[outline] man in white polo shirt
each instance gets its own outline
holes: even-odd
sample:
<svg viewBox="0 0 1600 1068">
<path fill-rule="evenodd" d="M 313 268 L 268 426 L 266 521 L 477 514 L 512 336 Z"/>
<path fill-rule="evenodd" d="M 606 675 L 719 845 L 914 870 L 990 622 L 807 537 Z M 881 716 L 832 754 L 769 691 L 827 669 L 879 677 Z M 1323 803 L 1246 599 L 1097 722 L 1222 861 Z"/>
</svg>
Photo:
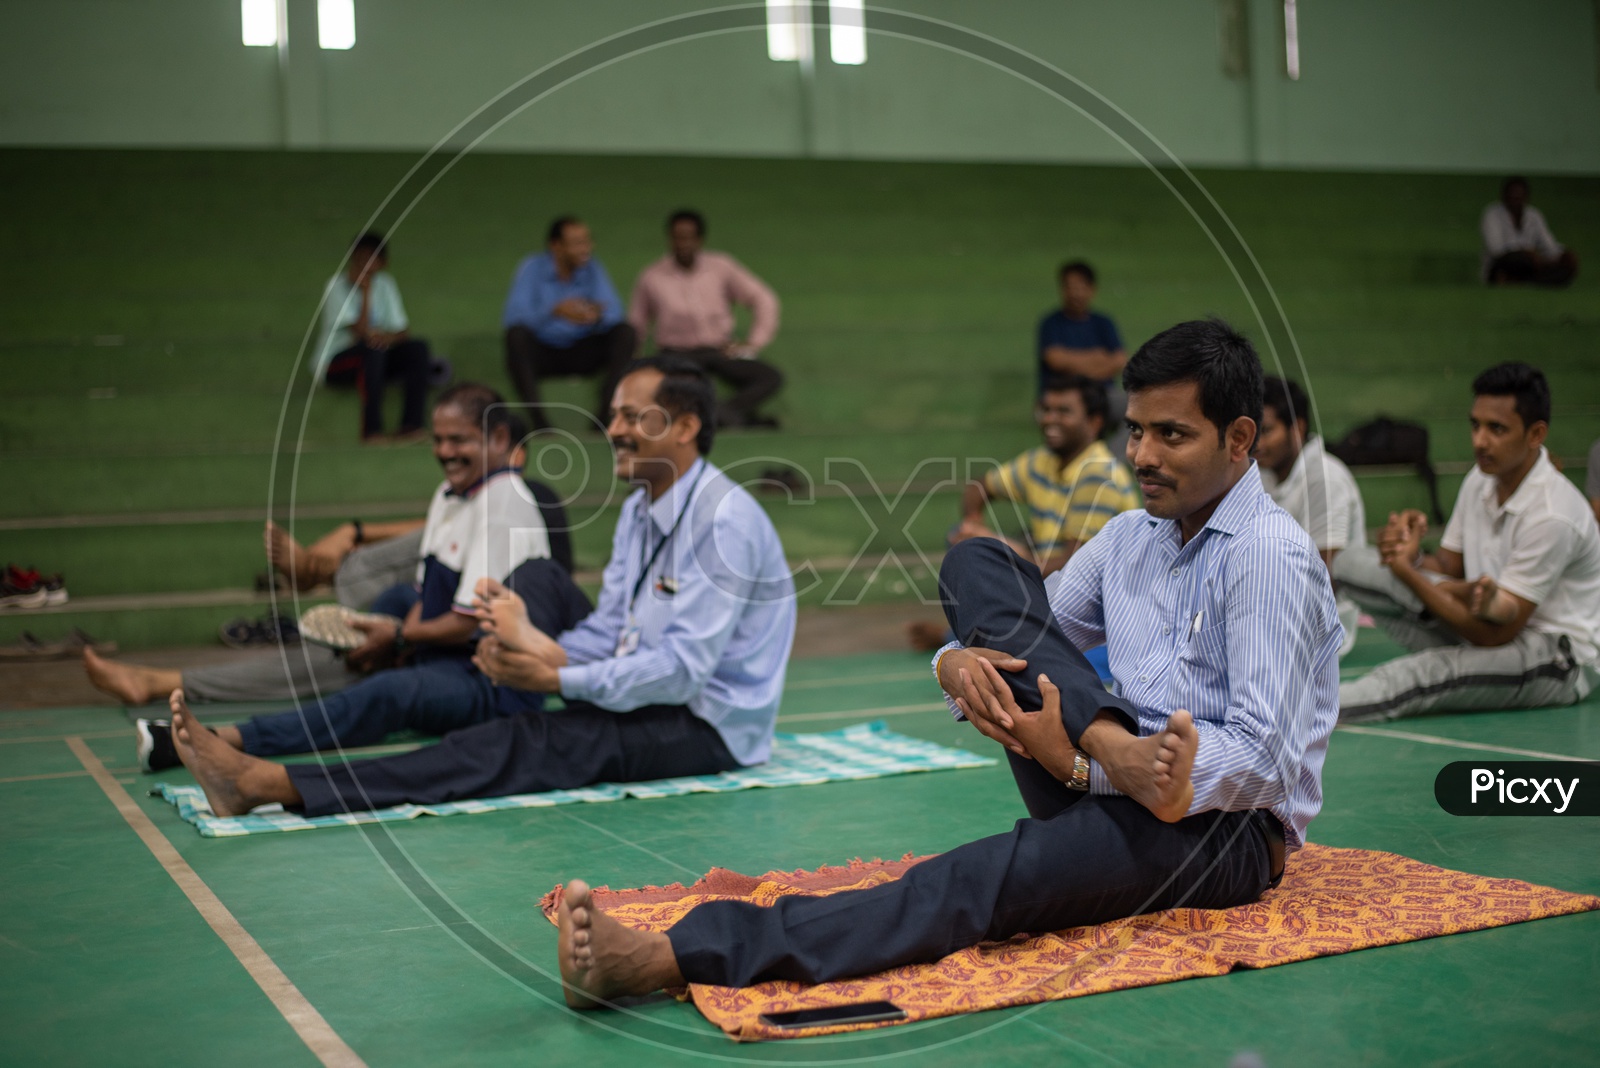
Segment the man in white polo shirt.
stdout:
<svg viewBox="0 0 1600 1068">
<path fill-rule="evenodd" d="M 1581 492 L 1553 466 L 1543 446 L 1550 416 L 1550 388 L 1541 372 L 1523 363 L 1504 363 L 1486 371 L 1473 382 L 1472 440 L 1477 467 L 1465 478 L 1437 554 L 1420 553 L 1427 520 L 1418 510 L 1392 515 L 1376 553 L 1342 553 L 1333 572 L 1392 635 L 1415 651 L 1340 687 L 1341 722 L 1386 720 L 1433 710 L 1465 710 L 1566 705 L 1585 698 L 1595 684 L 1600 663 L 1600 531 Z"/>
<path fill-rule="evenodd" d="M 1255 447 L 1264 489 L 1310 536 L 1329 571 L 1340 551 L 1367 547 L 1365 508 L 1355 478 L 1342 461 L 1328 453 L 1320 436 L 1309 432 L 1310 403 L 1305 393 L 1296 382 L 1268 375 L 1265 379 L 1263 419 Z M 1338 609 L 1345 636 L 1340 653 L 1342 658 L 1354 645 L 1360 608 L 1349 596 L 1338 594 Z"/>
<path fill-rule="evenodd" d="M 496 391 L 480 384 L 462 383 L 443 393 L 433 414 L 434 452 L 445 474 L 429 508 L 417 571 L 417 600 L 404 619 L 354 623 L 368 636 L 365 644 L 346 655 L 354 666 L 375 673 L 341 691 L 281 711 L 261 714 L 215 732 L 228 746 L 255 756 L 272 756 L 372 745 L 403 729 L 436 735 L 543 706 L 543 696 L 497 685 L 474 667 L 472 660 L 479 625 L 474 610 L 474 588 L 481 579 L 494 578 L 518 592 L 535 625 L 564 629 L 586 617 L 591 605 L 550 555 L 549 530 L 513 456 L 524 431 Z M 176 765 L 179 758 L 166 723 L 140 720 L 140 764 L 148 771 Z"/>
</svg>

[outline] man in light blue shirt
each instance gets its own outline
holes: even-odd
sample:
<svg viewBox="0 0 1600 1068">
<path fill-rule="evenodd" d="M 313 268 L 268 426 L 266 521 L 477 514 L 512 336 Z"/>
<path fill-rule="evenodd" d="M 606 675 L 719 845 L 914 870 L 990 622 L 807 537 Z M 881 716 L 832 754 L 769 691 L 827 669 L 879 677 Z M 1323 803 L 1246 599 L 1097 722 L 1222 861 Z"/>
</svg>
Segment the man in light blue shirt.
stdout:
<svg viewBox="0 0 1600 1068">
<path fill-rule="evenodd" d="M 1029 816 L 1012 829 L 920 863 L 895 882 L 825 897 L 789 896 L 766 908 L 732 900 L 701 904 L 663 934 L 629 930 L 595 908 L 587 884 L 569 882 L 560 912 L 559 960 L 569 1003 L 578 1008 L 685 982 L 738 986 L 774 980 L 820 983 L 941 957 L 980 941 L 1062 929 L 1177 907 L 1224 908 L 1252 902 L 1281 877 L 1285 852 L 1300 846 L 1321 801 L 1320 771 L 1337 710 L 1337 655 L 1342 635 L 1326 570 L 1306 533 L 1263 492 L 1251 454 L 1262 410 L 1262 368 L 1248 341 L 1215 320 L 1180 324 L 1147 342 L 1126 368 L 1130 459 L 1147 505 L 1116 517 L 1050 581 L 998 541 L 974 538 L 947 554 L 940 578 L 949 623 L 960 640 L 940 652 L 934 668 L 955 712 L 1005 747 Z M 1119 688 L 1108 694 L 1077 649 L 1105 640 Z"/>
<path fill-rule="evenodd" d="M 284 767 L 241 754 L 204 729 L 194 728 L 175 694 L 173 737 L 179 756 L 200 782 L 217 815 L 237 814 L 274 801 L 313 816 L 363 809 L 575 788 L 591 784 L 711 774 L 768 760 L 796 618 L 794 587 L 776 530 L 755 499 L 704 458 L 714 439 L 715 392 L 704 372 L 688 361 L 658 358 L 639 362 L 619 383 L 609 435 L 616 452 L 617 475 L 639 487 L 624 504 L 596 610 L 589 619 L 553 637 L 530 623 L 524 602 L 491 578 L 478 583 L 478 615 L 484 633 L 473 662 L 495 684 L 526 692 L 562 695 L 566 709 L 505 716 L 451 733 L 438 745 L 380 759 Z"/>
<path fill-rule="evenodd" d="M 367 443 L 383 438 L 383 398 L 387 382 L 398 380 L 402 385 L 404 403 L 397 439 L 418 440 L 425 436 L 424 418 L 426 397 L 434 360 L 426 342 L 409 334 L 409 322 L 396 281 L 388 271 L 389 253 L 385 237 L 375 232 L 365 232 L 357 240 L 345 268 L 328 282 L 325 293 L 318 351 L 313 368 L 313 378 L 337 386 L 356 386 L 362 397 L 362 440 Z"/>
<path fill-rule="evenodd" d="M 517 266 L 503 313 L 507 370 L 518 392 L 530 408 L 535 429 L 549 426 L 548 413 L 541 408 L 540 379 L 555 376 L 599 376 L 600 386 L 597 417 L 602 428 L 610 423 L 607 412 L 615 386 L 637 347 L 637 333 L 623 318 L 622 304 L 603 266 L 593 256 L 593 242 L 587 225 L 571 215 L 556 219 L 547 231 L 547 251 L 528 256 Z"/>
</svg>

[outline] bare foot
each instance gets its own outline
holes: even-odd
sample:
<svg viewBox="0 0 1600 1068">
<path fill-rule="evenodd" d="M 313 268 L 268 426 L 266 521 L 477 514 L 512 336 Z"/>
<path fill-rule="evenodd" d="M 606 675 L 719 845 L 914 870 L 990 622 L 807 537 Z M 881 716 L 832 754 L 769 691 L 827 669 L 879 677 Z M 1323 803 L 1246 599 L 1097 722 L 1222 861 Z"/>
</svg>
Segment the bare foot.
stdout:
<svg viewBox="0 0 1600 1068">
<path fill-rule="evenodd" d="M 577 1009 L 609 1007 L 609 1002 L 618 997 L 644 994 L 684 983 L 666 934 L 639 931 L 626 927 L 594 907 L 590 887 L 579 879 L 566 885 L 558 914 L 559 927 L 558 944 L 559 967 L 568 1006 Z"/>
<path fill-rule="evenodd" d="M 105 660 L 88 647 L 83 649 L 83 663 L 90 682 L 99 690 L 130 705 L 146 704 L 181 686 L 181 672 L 174 670 L 164 670 Z"/>
<path fill-rule="evenodd" d="M 524 600 L 516 593 L 492 579 L 483 579 L 477 585 L 475 607 L 476 613 L 485 631 L 495 636 L 506 649 L 525 653 L 558 667 L 567 665 L 566 651 L 552 638 L 530 621 Z"/>
<path fill-rule="evenodd" d="M 1199 737 L 1190 712 L 1179 710 L 1170 715 L 1165 731 L 1145 737 L 1135 737 L 1112 718 L 1098 720 L 1079 737 L 1083 747 L 1101 764 L 1113 786 L 1126 795 L 1138 801 L 1164 822 L 1176 822 L 1186 816 L 1194 795 L 1192 773 Z"/>
<path fill-rule="evenodd" d="M 215 816 L 240 816 L 261 805 L 271 803 L 296 804 L 300 798 L 282 767 L 238 751 L 216 734 L 200 725 L 186 705 L 181 690 L 174 690 L 170 697 L 172 739 L 180 760 L 200 784 Z"/>
<path fill-rule="evenodd" d="M 304 591 L 316 587 L 322 577 L 311 552 L 301 545 L 277 524 L 268 520 L 264 530 L 264 545 L 269 565 L 286 576 L 297 591 Z"/>
</svg>

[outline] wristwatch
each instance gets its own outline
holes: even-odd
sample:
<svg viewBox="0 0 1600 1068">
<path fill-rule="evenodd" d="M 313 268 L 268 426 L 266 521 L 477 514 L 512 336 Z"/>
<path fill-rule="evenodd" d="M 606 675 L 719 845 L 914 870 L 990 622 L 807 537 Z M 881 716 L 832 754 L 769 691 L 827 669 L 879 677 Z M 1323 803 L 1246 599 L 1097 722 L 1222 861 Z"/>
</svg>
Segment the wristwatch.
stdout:
<svg viewBox="0 0 1600 1068">
<path fill-rule="evenodd" d="M 1089 788 L 1090 780 L 1090 765 L 1088 760 L 1080 750 L 1074 754 L 1074 763 L 1072 776 L 1063 783 L 1067 788 L 1076 791 L 1085 791 Z"/>
<path fill-rule="evenodd" d="M 352 519 L 352 523 L 354 530 L 354 544 L 359 545 L 364 544 L 364 528 L 361 519 Z"/>
<path fill-rule="evenodd" d="M 395 635 L 392 648 L 395 659 L 398 660 L 403 657 L 408 647 L 408 643 L 403 633 L 403 626 L 396 628 Z"/>
</svg>

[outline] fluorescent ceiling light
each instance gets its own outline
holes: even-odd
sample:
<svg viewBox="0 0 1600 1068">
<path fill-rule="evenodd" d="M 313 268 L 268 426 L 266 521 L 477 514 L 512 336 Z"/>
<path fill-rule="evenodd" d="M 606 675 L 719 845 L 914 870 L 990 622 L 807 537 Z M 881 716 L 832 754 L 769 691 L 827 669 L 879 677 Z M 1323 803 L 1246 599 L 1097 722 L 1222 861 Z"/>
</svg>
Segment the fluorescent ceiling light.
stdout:
<svg viewBox="0 0 1600 1068">
<path fill-rule="evenodd" d="M 776 61 L 797 61 L 803 58 L 809 60 L 811 52 L 810 0 L 766 0 L 767 18 L 767 40 L 769 59 Z"/>
<path fill-rule="evenodd" d="M 353 0 L 318 0 L 319 45 L 324 49 L 346 50 L 352 48 L 355 42 L 355 21 Z"/>
<path fill-rule="evenodd" d="M 829 0 L 830 46 L 831 57 L 834 63 L 844 65 L 858 65 L 866 62 L 866 42 L 864 24 L 863 0 Z"/>
<path fill-rule="evenodd" d="M 241 13 L 242 43 L 247 46 L 275 46 L 278 42 L 277 0 L 241 0 Z"/>
</svg>

